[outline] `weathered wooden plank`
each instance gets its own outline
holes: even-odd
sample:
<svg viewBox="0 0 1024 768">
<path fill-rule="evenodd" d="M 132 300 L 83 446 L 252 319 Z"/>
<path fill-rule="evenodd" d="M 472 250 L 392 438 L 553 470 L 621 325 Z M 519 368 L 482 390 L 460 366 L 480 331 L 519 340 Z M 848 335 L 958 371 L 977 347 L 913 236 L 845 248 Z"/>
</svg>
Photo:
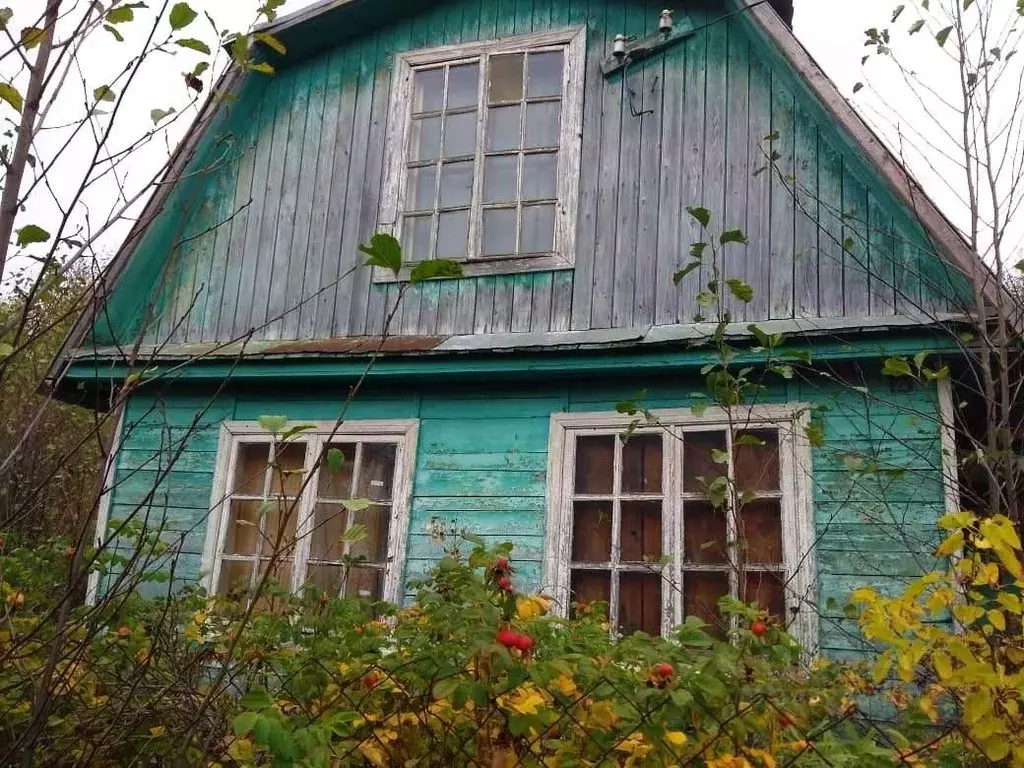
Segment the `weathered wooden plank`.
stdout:
<svg viewBox="0 0 1024 768">
<path fill-rule="evenodd" d="M 455 470 L 436 470 L 420 469 L 416 472 L 415 481 L 416 492 L 420 494 L 450 496 L 471 496 L 475 497 L 494 496 L 514 496 L 521 497 L 545 495 L 545 472 L 494 470 L 469 470 L 460 468 Z"/>
<path fill-rule="evenodd" d="M 795 280 L 794 259 L 795 225 L 793 180 L 795 176 L 795 146 L 794 97 L 776 78 L 772 85 L 772 133 L 775 138 L 773 145 L 773 156 L 777 156 L 771 176 L 771 217 L 768 235 L 771 241 L 771 291 L 769 312 L 772 319 L 793 317 L 794 307 L 794 290 Z"/>
<path fill-rule="evenodd" d="M 471 429 L 467 429 L 466 423 L 438 421 L 425 421 L 421 426 L 419 439 L 421 450 L 433 453 L 448 451 L 472 453 L 480 450 L 482 445 L 501 446 L 506 450 L 533 450 L 540 446 L 546 446 L 549 426 L 547 417 L 541 418 L 497 418 L 474 422 Z"/>
<path fill-rule="evenodd" d="M 868 205 L 867 190 L 848 166 L 844 164 L 843 185 L 843 262 L 844 308 L 846 316 L 865 316 L 869 314 L 870 273 L 868 229 Z"/>
<path fill-rule="evenodd" d="M 724 127 L 726 156 L 724 171 L 724 209 L 722 215 L 723 227 L 730 229 L 738 229 L 748 234 L 747 192 L 752 169 L 750 164 L 751 152 L 748 120 L 750 92 L 749 40 L 734 20 L 728 23 L 727 86 L 727 119 Z M 724 249 L 722 263 L 723 276 L 728 279 L 734 278 L 749 282 L 748 273 L 749 249 L 733 245 Z M 723 298 L 725 307 L 733 318 L 743 319 L 746 306 L 727 291 Z"/>
<path fill-rule="evenodd" d="M 550 331 L 551 326 L 551 310 L 554 288 L 554 275 L 550 273 L 534 273 L 533 278 L 533 296 L 529 330 L 536 332 Z"/>
<path fill-rule="evenodd" d="M 685 209 L 704 207 L 703 190 L 704 178 L 703 171 L 706 135 L 706 123 L 707 29 L 685 40 L 685 89 L 683 113 L 683 152 L 681 158 L 681 226 L 678 247 L 687 252 L 693 243 L 705 241 L 709 235 L 703 232 L 699 223 Z M 696 298 L 710 272 L 705 263 L 700 268 L 692 271 L 680 282 L 677 295 L 677 316 L 681 318 L 693 317 L 698 311 Z M 711 211 L 715 224 L 720 222 L 721 211 Z"/>
<path fill-rule="evenodd" d="M 416 495 L 412 503 L 413 517 L 428 518 L 434 514 L 458 512 L 501 512 L 517 510 L 524 514 L 543 512 L 547 501 L 541 497 L 475 497 L 471 496 L 461 497 L 432 496 Z"/>
<path fill-rule="evenodd" d="M 868 216 L 869 238 L 870 258 L 870 312 L 872 316 L 893 314 L 895 310 L 895 287 L 894 246 L 892 234 L 892 220 L 873 195 L 869 197 Z"/>
<path fill-rule="evenodd" d="M 728 26 L 722 22 L 710 26 L 706 31 L 704 121 L 704 157 L 700 197 L 701 205 L 712 213 L 712 237 L 717 238 L 723 230 L 736 228 L 726 219 L 725 198 L 725 183 L 727 147 L 728 97 Z M 716 269 L 721 277 L 724 254 L 732 250 L 742 251 L 744 247 L 733 244 L 723 247 L 716 264 L 712 261 L 710 248 L 699 272 L 702 289 L 714 278 Z M 730 306 L 726 300 L 721 308 Z M 713 318 L 717 319 L 717 307 Z"/>
<path fill-rule="evenodd" d="M 513 280 L 512 313 L 509 330 L 513 332 L 524 332 L 530 330 L 533 309 L 534 291 L 534 277 L 532 273 L 515 275 Z"/>
<path fill-rule="evenodd" d="M 500 275 L 487 280 L 488 284 L 493 287 L 493 302 L 490 323 L 486 332 L 497 333 L 509 332 L 511 325 L 511 318 L 514 295 L 514 288 L 517 275 Z"/>
<path fill-rule="evenodd" d="M 464 454 L 446 453 L 426 453 L 419 456 L 418 467 L 425 470 L 468 471 L 494 470 L 528 472 L 543 472 L 547 465 L 547 452 L 531 452 L 511 451 L 505 452 Z"/>
<path fill-rule="evenodd" d="M 549 330 L 553 332 L 563 332 L 570 330 L 572 313 L 575 282 L 574 272 L 570 270 L 562 270 L 552 273 L 551 302 L 550 311 Z"/>
<path fill-rule="evenodd" d="M 843 164 L 841 156 L 831 147 L 826 138 L 819 132 L 818 141 L 819 217 L 817 261 L 819 289 L 819 314 L 823 317 L 835 317 L 844 315 L 843 282 L 843 246 L 842 191 Z"/>
<path fill-rule="evenodd" d="M 894 268 L 895 308 L 896 314 L 908 314 L 922 312 L 921 281 L 917 263 L 917 250 L 905 232 L 896 228 L 894 222 Z"/>
<path fill-rule="evenodd" d="M 798 108 L 796 112 L 795 163 L 795 193 L 794 292 L 794 313 L 796 317 L 817 317 L 819 312 L 818 299 L 818 156 L 817 127 L 807 114 Z"/>
<path fill-rule="evenodd" d="M 750 59 L 749 90 L 749 140 L 748 144 L 750 176 L 748 190 L 748 217 L 747 234 L 750 242 L 747 248 L 747 281 L 754 289 L 754 300 L 746 307 L 745 320 L 763 320 L 770 316 L 771 283 L 770 198 L 772 171 L 770 159 L 774 144 L 769 139 L 771 131 L 772 74 L 763 62 L 752 50 Z"/>
</svg>

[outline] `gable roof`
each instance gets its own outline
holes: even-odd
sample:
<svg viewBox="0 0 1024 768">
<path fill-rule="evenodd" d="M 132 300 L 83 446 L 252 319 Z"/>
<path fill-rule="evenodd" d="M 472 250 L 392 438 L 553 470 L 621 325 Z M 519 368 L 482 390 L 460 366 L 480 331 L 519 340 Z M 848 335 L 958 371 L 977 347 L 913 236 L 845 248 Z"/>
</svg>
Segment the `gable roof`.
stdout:
<svg viewBox="0 0 1024 768">
<path fill-rule="evenodd" d="M 787 6 L 786 0 L 728 0 L 748 19 L 751 27 L 780 53 L 789 65 L 897 197 L 916 217 L 924 230 L 947 260 L 984 291 L 989 300 L 994 300 L 1000 288 L 990 270 L 899 161 L 854 109 L 794 35 L 792 30 L 776 11 L 776 5 Z M 98 281 L 96 288 L 50 369 L 47 380 L 56 380 L 70 356 L 86 337 L 95 314 L 91 309 L 101 306 L 130 261 L 150 223 L 161 213 L 175 184 L 160 183 L 129 235 Z M 310 38 L 309 30 L 333 27 L 325 21 L 351 18 L 379 24 L 416 5 L 412 0 L 322 0 L 310 6 L 260 26 L 257 30 L 290 39 Z M 245 73 L 233 64 L 221 77 L 195 121 L 173 155 L 164 180 L 179 178 L 190 163 L 201 139 L 218 114 L 222 94 L 234 91 L 245 78 Z"/>
</svg>

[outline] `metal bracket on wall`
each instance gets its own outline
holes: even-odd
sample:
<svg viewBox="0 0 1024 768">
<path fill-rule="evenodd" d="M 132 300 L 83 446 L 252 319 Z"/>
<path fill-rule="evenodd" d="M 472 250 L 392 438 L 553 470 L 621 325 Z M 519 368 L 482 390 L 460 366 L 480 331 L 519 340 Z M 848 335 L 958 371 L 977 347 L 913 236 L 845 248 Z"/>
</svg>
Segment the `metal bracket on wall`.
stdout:
<svg viewBox="0 0 1024 768">
<path fill-rule="evenodd" d="M 606 79 L 623 70 L 628 66 L 644 60 L 686 39 L 695 33 L 695 27 L 689 18 L 683 18 L 677 22 L 668 34 L 657 32 L 640 39 L 627 40 L 624 56 L 609 55 L 602 62 L 600 66 Z"/>
</svg>

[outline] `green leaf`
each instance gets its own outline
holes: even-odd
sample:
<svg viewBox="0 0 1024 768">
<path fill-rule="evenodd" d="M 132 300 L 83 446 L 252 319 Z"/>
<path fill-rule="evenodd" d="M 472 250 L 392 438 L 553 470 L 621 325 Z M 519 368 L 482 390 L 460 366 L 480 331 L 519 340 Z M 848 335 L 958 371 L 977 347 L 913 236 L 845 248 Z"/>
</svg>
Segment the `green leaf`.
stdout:
<svg viewBox="0 0 1024 768">
<path fill-rule="evenodd" d="M 708 209 L 701 207 L 688 207 L 687 212 L 705 228 L 709 225 L 711 219 L 711 215 Z"/>
<path fill-rule="evenodd" d="M 402 257 L 401 248 L 398 242 L 393 236 L 383 233 L 378 233 L 372 237 L 369 245 L 362 244 L 358 246 L 359 250 L 369 255 L 365 265 L 377 267 L 391 271 L 397 276 L 401 270 L 402 264 Z"/>
<path fill-rule="evenodd" d="M 695 259 L 701 259 L 708 245 L 706 242 L 696 242 L 691 244 L 690 251 L 690 255 Z"/>
<path fill-rule="evenodd" d="M 895 377 L 900 377 L 914 375 L 909 363 L 902 358 L 896 357 L 890 357 L 885 360 L 882 372 L 883 375 Z"/>
<path fill-rule="evenodd" d="M 17 88 L 10 84 L 6 83 L 0 83 L 0 99 L 11 105 L 14 109 L 20 113 L 23 108 L 23 98 Z"/>
<path fill-rule="evenodd" d="M 248 692 L 240 699 L 241 706 L 247 710 L 262 710 L 273 706 L 274 700 L 267 691 L 260 689 L 256 689 Z M 253 722 L 250 727 L 254 724 Z"/>
<path fill-rule="evenodd" d="M 116 93 L 107 85 L 102 85 L 94 89 L 93 94 L 94 97 L 97 102 L 114 102 L 116 99 Z"/>
<path fill-rule="evenodd" d="M 0 359 L 5 359 L 11 356 L 14 352 L 14 347 L 10 343 L 4 342 L 0 342 Z"/>
<path fill-rule="evenodd" d="M 905 10 L 905 5 L 900 3 L 894 10 L 891 18 L 891 22 L 894 23 L 896 22 Z"/>
<path fill-rule="evenodd" d="M 720 236 L 720 244 L 725 245 L 729 243 L 738 243 L 746 246 L 749 242 L 748 238 L 742 230 L 736 229 L 734 230 L 725 230 Z"/>
<path fill-rule="evenodd" d="M 175 41 L 176 45 L 196 51 L 207 55 L 211 54 L 211 50 L 205 42 L 194 38 L 183 38 Z"/>
<path fill-rule="evenodd" d="M 47 231 L 36 225 L 30 224 L 16 231 L 17 233 L 17 245 L 23 247 L 32 244 L 45 242 L 50 239 L 50 235 Z"/>
<path fill-rule="evenodd" d="M 342 469 L 345 463 L 345 455 L 339 448 L 330 448 L 326 455 L 326 461 L 329 472 L 337 474 Z"/>
<path fill-rule="evenodd" d="M 251 711 L 244 712 L 235 717 L 232 724 L 233 730 L 237 737 L 242 737 L 252 730 L 259 715 L 256 712 Z"/>
<path fill-rule="evenodd" d="M 935 38 L 940 47 L 944 46 L 949 36 L 953 29 L 951 25 L 937 32 Z"/>
<path fill-rule="evenodd" d="M 695 259 L 681 269 L 678 270 L 674 273 L 672 278 L 674 285 L 678 286 L 685 277 L 692 272 L 700 267 L 702 262 L 698 259 Z"/>
<path fill-rule="evenodd" d="M 254 33 L 254 38 L 262 43 L 280 55 L 285 55 L 287 50 L 284 44 L 280 42 L 277 38 L 270 34 L 261 32 Z"/>
<path fill-rule="evenodd" d="M 696 297 L 696 303 L 702 307 L 710 307 L 714 305 L 717 299 L 716 294 L 706 290 L 698 293 Z"/>
<path fill-rule="evenodd" d="M 857 82 L 853 87 L 853 94 L 857 94 L 860 90 L 862 90 L 864 86 L 863 82 Z"/>
<path fill-rule="evenodd" d="M 271 75 L 275 73 L 274 67 L 268 63 L 264 62 L 246 65 L 248 70 L 262 74 Z"/>
<path fill-rule="evenodd" d="M 274 434 L 280 433 L 288 423 L 288 417 L 280 415 L 261 415 L 258 419 L 259 425 L 265 430 Z"/>
<path fill-rule="evenodd" d="M 457 261 L 446 259 L 432 259 L 420 262 L 411 270 L 409 282 L 413 284 L 432 279 L 453 278 L 459 278 L 463 277 L 462 265 Z"/>
<path fill-rule="evenodd" d="M 923 19 L 919 19 L 912 24 L 909 29 L 909 34 L 913 35 L 921 31 L 924 26 L 925 22 Z"/>
<path fill-rule="evenodd" d="M 754 297 L 754 291 L 752 287 L 744 281 L 738 278 L 729 278 L 726 282 L 730 291 L 735 298 L 745 303 L 752 301 Z"/>
<path fill-rule="evenodd" d="M 369 499 L 361 498 L 344 499 L 340 502 L 348 511 L 356 512 L 364 510 L 371 506 L 371 502 Z"/>
<path fill-rule="evenodd" d="M 192 72 L 192 75 L 197 78 L 201 77 L 205 73 L 209 67 L 209 62 L 205 61 L 201 61 L 197 63 Z"/>
<path fill-rule="evenodd" d="M 172 7 L 169 17 L 172 30 L 178 30 L 188 26 L 194 21 L 198 14 L 185 2 L 179 2 Z"/>
<path fill-rule="evenodd" d="M 716 464 L 724 465 L 728 463 L 729 459 L 729 454 L 725 451 L 717 449 L 711 449 L 711 455 L 712 461 Z"/>
<path fill-rule="evenodd" d="M 105 19 L 108 24 L 116 24 L 130 22 L 134 20 L 134 13 L 132 5 L 121 5 L 112 8 L 105 14 Z"/>
<path fill-rule="evenodd" d="M 42 42 L 45 32 L 44 30 L 37 27 L 26 27 L 21 30 L 21 43 L 27 51 L 36 47 Z"/>
<path fill-rule="evenodd" d="M 152 121 L 154 125 L 158 124 L 163 119 L 175 113 L 175 109 L 172 107 L 166 110 L 158 109 L 151 110 L 150 115 Z"/>
<path fill-rule="evenodd" d="M 0 9 L 0 30 L 5 30 L 9 22 L 13 16 L 13 12 L 11 8 L 5 7 Z"/>
<path fill-rule="evenodd" d="M 118 30 L 109 24 L 106 24 L 102 27 L 113 36 L 119 42 L 124 42 L 124 38 Z"/>
<path fill-rule="evenodd" d="M 367 526 L 361 523 L 352 523 L 339 540 L 344 543 L 353 544 L 363 541 L 368 537 L 369 533 Z M 352 511 L 360 511 L 358 510 L 349 510 Z"/>
</svg>

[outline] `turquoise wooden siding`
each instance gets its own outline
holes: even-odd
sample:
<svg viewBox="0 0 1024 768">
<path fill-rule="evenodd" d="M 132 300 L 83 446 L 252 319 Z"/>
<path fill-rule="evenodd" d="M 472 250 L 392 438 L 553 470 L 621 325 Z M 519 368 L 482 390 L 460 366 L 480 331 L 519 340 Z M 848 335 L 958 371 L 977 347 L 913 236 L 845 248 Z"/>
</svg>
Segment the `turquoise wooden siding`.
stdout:
<svg viewBox="0 0 1024 768">
<path fill-rule="evenodd" d="M 97 330 L 98 341 L 132 342 L 141 332 L 147 343 L 221 341 L 244 336 L 264 340 L 357 336 L 379 332 L 396 300 L 397 286 L 374 284 L 356 248 L 376 231 L 385 153 L 392 63 L 397 52 L 586 24 L 588 37 L 577 247 L 574 270 L 432 282 L 412 289 L 397 314 L 391 331 L 406 334 L 458 334 L 628 327 L 689 322 L 709 269 L 694 271 L 677 288 L 671 281 L 701 233 L 684 208 L 702 205 L 714 212 L 716 228 L 742 228 L 751 236 L 749 248 L 730 248 L 723 265 L 726 276 L 746 279 L 758 292 L 753 304 L 731 306 L 736 320 L 946 311 L 955 304 L 963 282 L 933 255 L 913 216 L 899 206 L 777 53 L 756 37 L 743 13 L 721 20 L 727 5 L 716 0 L 689 1 L 680 8 L 699 29 L 689 40 L 609 81 L 597 67 L 616 33 L 642 34 L 655 24 L 660 6 L 633 0 L 453 0 L 429 5 L 384 27 L 336 31 L 337 47 L 282 66 L 274 78 L 251 76 L 201 142 L 188 176 L 147 235 L 110 301 L 111 326 Z M 648 115 L 633 118 L 627 101 L 630 88 Z M 777 151 L 779 173 L 762 170 Z"/>
<path fill-rule="evenodd" d="M 348 418 L 416 418 L 420 421 L 406 578 L 423 574 L 443 553 L 427 534 L 428 522 L 435 517 L 496 542 L 511 540 L 520 583 L 527 588 L 539 584 L 543 549 L 549 417 L 554 412 L 612 411 L 619 400 L 634 398 L 639 387 L 646 386 L 648 407 L 681 407 L 702 384 L 692 376 L 677 376 L 561 382 L 388 388 L 380 384 L 354 402 Z M 937 539 L 934 523 L 943 510 L 940 443 L 936 422 L 936 395 L 930 390 L 892 391 L 882 379 L 867 382 L 871 396 L 836 386 L 791 382 L 771 389 L 765 402 L 803 402 L 823 406 L 824 444 L 813 451 L 822 645 L 832 654 L 861 650 L 842 608 L 854 587 L 867 583 L 893 591 L 933 564 L 930 555 Z M 167 539 L 181 543 L 176 586 L 197 578 L 212 484 L 219 425 L 223 419 L 254 420 L 266 413 L 287 414 L 293 421 L 334 419 L 339 413 L 339 389 L 307 387 L 305 392 L 239 389 L 218 395 L 207 409 L 208 394 L 177 383 L 160 396 L 136 395 L 128 406 L 111 508 L 112 519 L 148 514 L 150 526 L 165 525 Z M 851 471 L 859 458 L 893 472 L 860 474 Z M 153 489 L 163 470 L 167 476 Z"/>
</svg>

